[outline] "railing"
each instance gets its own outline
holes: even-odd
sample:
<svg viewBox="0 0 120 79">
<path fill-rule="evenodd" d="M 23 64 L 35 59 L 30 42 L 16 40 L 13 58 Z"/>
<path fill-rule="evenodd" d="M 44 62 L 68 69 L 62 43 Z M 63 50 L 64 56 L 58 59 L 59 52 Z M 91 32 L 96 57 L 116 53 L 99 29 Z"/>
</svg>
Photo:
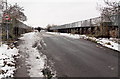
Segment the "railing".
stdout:
<svg viewBox="0 0 120 79">
<path fill-rule="evenodd" d="M 93 18 L 86 20 L 75 22 L 61 25 L 52 27 L 51 26 L 50 30 L 61 29 L 71 28 L 80 27 L 93 27 L 100 26 L 100 23 L 105 22 L 111 22 L 112 21 L 112 25 L 110 26 L 117 26 L 119 21 L 117 19 L 117 15 L 113 15 L 115 16 L 110 17 L 111 21 L 110 21 L 106 18 L 99 17 Z"/>
</svg>

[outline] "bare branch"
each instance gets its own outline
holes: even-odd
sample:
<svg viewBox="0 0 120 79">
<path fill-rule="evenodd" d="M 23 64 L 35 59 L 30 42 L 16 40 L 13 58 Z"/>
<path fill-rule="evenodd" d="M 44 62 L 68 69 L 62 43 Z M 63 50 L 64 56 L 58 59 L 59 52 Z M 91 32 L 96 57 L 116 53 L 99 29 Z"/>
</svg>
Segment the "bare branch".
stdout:
<svg viewBox="0 0 120 79">
<path fill-rule="evenodd" d="M 16 4 L 12 6 L 12 4 L 9 8 L 8 11 L 12 17 L 13 17 L 17 19 L 22 21 L 26 21 L 27 19 L 24 13 L 22 12 L 24 11 L 23 7 L 20 7 L 16 2 Z"/>
</svg>

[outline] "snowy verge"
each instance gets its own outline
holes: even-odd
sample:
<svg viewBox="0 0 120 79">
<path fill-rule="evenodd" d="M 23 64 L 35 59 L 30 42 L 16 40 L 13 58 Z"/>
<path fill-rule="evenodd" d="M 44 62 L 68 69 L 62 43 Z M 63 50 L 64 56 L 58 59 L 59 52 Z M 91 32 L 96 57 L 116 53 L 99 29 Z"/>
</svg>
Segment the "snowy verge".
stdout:
<svg viewBox="0 0 120 79">
<path fill-rule="evenodd" d="M 81 39 L 79 38 L 90 40 L 100 44 L 106 47 L 110 48 L 114 50 L 120 51 L 120 44 L 119 44 L 113 40 L 115 39 L 116 41 L 116 38 L 109 38 L 111 39 L 105 38 L 99 38 L 91 37 L 84 35 L 74 34 L 62 33 L 52 32 L 48 32 L 46 33 L 57 35 L 61 35 L 67 37 L 69 37 L 75 39 Z"/>
<path fill-rule="evenodd" d="M 40 72 L 44 69 L 46 58 L 46 56 L 41 54 L 43 53 L 42 52 L 38 51 L 42 49 L 42 45 L 40 43 L 42 40 L 41 34 L 38 32 L 32 32 L 28 33 L 21 35 L 24 37 L 18 38 L 24 41 L 22 42 L 25 42 L 18 47 L 20 50 L 21 51 L 25 53 L 27 55 L 26 59 L 25 63 L 26 61 L 27 71 L 30 73 L 28 73 L 30 77 L 44 77 L 42 72 Z"/>
<path fill-rule="evenodd" d="M 4 44 L 0 46 L 0 79 L 3 78 L 8 78 L 13 77 L 14 73 L 15 69 L 16 71 L 15 64 L 15 56 L 16 58 L 19 54 L 18 53 L 18 49 L 14 47 L 12 48 L 11 48 L 7 45 Z"/>
</svg>

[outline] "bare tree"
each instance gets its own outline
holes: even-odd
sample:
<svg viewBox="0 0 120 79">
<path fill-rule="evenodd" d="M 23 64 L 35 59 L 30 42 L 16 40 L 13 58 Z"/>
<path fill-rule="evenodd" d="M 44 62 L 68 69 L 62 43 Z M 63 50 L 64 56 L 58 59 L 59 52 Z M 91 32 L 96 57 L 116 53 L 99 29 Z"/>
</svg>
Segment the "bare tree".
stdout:
<svg viewBox="0 0 120 79">
<path fill-rule="evenodd" d="M 112 1 L 108 0 L 104 0 L 105 6 L 99 7 L 99 11 L 101 12 L 101 16 L 104 18 L 106 18 L 104 19 L 110 22 L 112 22 L 111 17 L 111 16 L 115 15 L 119 15 L 120 13 L 120 1 L 110 0 Z"/>
<path fill-rule="evenodd" d="M 10 5 L 10 6 L 7 11 L 8 13 L 9 11 L 10 16 L 18 20 L 22 21 L 26 21 L 27 19 L 23 11 L 24 11 L 23 7 L 20 7 L 17 3 L 14 5 Z"/>
<path fill-rule="evenodd" d="M 100 26 L 101 31 L 102 32 L 100 32 L 102 36 L 110 36 L 109 33 L 110 35 L 109 31 L 110 33 L 110 27 L 107 27 L 112 24 L 114 26 L 115 23 L 117 27 L 118 25 L 118 30 L 120 25 L 119 23 L 120 17 L 120 1 L 118 0 L 104 0 L 104 4 L 106 5 L 98 7 L 99 10 L 101 14 L 101 28 Z"/>
</svg>

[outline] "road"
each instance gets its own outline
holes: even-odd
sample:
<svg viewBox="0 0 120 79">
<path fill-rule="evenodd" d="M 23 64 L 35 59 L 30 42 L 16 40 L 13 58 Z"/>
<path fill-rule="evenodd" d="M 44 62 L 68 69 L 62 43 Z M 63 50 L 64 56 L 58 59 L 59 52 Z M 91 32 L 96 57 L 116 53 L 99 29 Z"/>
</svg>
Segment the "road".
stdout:
<svg viewBox="0 0 120 79">
<path fill-rule="evenodd" d="M 43 38 L 47 46 L 45 51 L 44 54 L 46 54 L 49 60 L 51 60 L 54 64 L 55 69 L 58 77 L 117 77 L 118 75 L 118 52 L 112 50 L 95 43 L 82 39 L 74 39 L 66 37 L 55 35 L 44 33 L 43 34 Z"/>
</svg>

